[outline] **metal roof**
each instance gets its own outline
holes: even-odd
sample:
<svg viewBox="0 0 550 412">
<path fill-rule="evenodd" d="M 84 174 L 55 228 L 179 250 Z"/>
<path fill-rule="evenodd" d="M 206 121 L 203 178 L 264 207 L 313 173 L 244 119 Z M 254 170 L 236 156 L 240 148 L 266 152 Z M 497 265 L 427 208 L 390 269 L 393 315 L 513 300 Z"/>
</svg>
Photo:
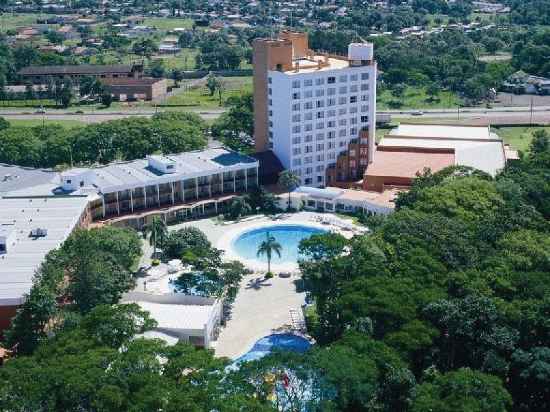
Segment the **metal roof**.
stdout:
<svg viewBox="0 0 550 412">
<path fill-rule="evenodd" d="M 25 189 L 45 184 L 58 183 L 59 177 L 58 179 L 59 174 L 55 171 L 43 169 L 38 169 L 26 167 L 22 167 L 14 165 L 0 164 L 0 194 L 4 194 L 12 191 Z"/>
</svg>

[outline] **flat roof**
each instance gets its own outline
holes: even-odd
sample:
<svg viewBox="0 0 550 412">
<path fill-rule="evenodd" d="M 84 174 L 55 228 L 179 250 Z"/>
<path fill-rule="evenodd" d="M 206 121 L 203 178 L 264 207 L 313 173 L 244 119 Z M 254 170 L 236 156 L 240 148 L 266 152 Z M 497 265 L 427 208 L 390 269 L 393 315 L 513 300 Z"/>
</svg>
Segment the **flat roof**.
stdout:
<svg viewBox="0 0 550 412">
<path fill-rule="evenodd" d="M 224 148 L 220 147 L 163 156 L 165 158 L 174 161 L 176 165 L 174 173 L 162 173 L 150 167 L 146 158 L 128 162 L 114 163 L 101 167 L 87 169 L 96 174 L 94 185 L 103 193 L 109 193 L 130 188 L 165 183 L 243 168 L 249 168 L 258 166 L 258 161 L 250 156 L 242 155 Z"/>
<path fill-rule="evenodd" d="M 59 174 L 53 170 L 41 169 L 4 164 L 0 164 L 0 195 L 16 190 L 21 190 L 45 184 L 50 184 L 58 181 Z"/>
<path fill-rule="evenodd" d="M 7 245 L 7 253 L 0 254 L 0 306 L 18 305 L 22 303 L 24 294 L 28 293 L 32 285 L 33 276 L 48 252 L 59 247 L 77 225 L 87 205 L 88 201 L 86 197 L 76 196 L 41 196 L 39 197 L 6 197 L 0 198 L 0 226 L 7 230 L 14 230 L 16 234 L 15 243 Z M 47 234 L 42 237 L 30 237 L 31 230 L 38 228 L 47 230 Z"/>
<path fill-rule="evenodd" d="M 404 150 L 400 151 L 385 151 L 377 150 L 374 157 L 374 162 L 368 166 L 365 176 L 376 176 L 399 177 L 414 178 L 418 172 L 422 172 L 426 167 L 431 169 L 432 172 L 436 172 L 448 166 L 455 164 L 455 155 L 452 153 L 433 153 Z"/>
<path fill-rule="evenodd" d="M 116 65 L 90 65 L 85 64 L 81 65 L 74 65 L 30 66 L 20 69 L 18 74 L 25 76 L 48 75 L 68 75 L 72 74 L 87 75 L 95 75 L 107 73 L 121 73 L 128 74 L 132 72 L 135 66 L 133 65 L 120 64 Z"/>
<path fill-rule="evenodd" d="M 487 140 L 494 139 L 498 139 L 498 137 L 490 132 L 489 126 L 470 126 L 448 125 L 409 124 L 405 123 L 401 123 L 398 127 L 391 130 L 387 136 L 388 137 L 397 137 L 434 138 L 459 139 Z"/>
<path fill-rule="evenodd" d="M 203 331 L 206 325 L 213 315 L 216 309 L 216 305 L 190 305 L 170 303 L 158 303 L 143 301 L 135 301 L 142 309 L 148 311 L 153 319 L 157 321 L 156 329 L 168 329 L 186 331 Z"/>
</svg>

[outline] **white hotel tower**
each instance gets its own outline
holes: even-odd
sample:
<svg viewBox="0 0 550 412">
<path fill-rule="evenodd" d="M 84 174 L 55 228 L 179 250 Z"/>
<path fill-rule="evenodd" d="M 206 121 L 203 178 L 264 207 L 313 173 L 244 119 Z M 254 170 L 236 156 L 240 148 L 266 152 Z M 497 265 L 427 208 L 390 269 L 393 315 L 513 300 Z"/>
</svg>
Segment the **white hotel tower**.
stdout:
<svg viewBox="0 0 550 412">
<path fill-rule="evenodd" d="M 303 185 L 317 187 L 342 185 L 362 178 L 365 168 L 373 159 L 375 147 L 376 101 L 376 78 L 377 70 L 373 55 L 373 45 L 368 43 L 353 43 L 348 46 L 348 55 L 344 56 L 313 52 L 308 46 L 307 33 L 280 32 L 278 39 L 258 39 L 254 41 L 254 76 L 255 142 L 257 152 L 272 150 L 286 169 L 290 169 L 300 176 Z"/>
</svg>

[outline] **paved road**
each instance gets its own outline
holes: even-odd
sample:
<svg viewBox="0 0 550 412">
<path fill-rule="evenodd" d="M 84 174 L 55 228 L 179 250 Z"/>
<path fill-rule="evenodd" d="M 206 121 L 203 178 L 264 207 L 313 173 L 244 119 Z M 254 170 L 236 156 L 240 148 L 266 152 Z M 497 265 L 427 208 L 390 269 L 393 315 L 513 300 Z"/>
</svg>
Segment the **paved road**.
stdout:
<svg viewBox="0 0 550 412">
<path fill-rule="evenodd" d="M 508 107 L 488 109 L 484 108 L 461 108 L 459 112 L 457 109 L 439 109 L 423 110 L 421 116 L 414 116 L 419 111 L 409 110 L 398 110 L 379 111 L 380 114 L 391 114 L 393 119 L 400 119 L 413 118 L 421 120 L 425 118 L 430 120 L 434 119 L 451 122 L 466 122 L 470 124 L 491 124 L 495 125 L 502 124 L 521 123 L 528 124 L 532 122 L 550 124 L 550 106 L 534 107 L 532 113 L 530 107 Z M 87 123 L 94 123 L 129 117 L 148 117 L 154 114 L 155 110 L 148 108 L 135 108 L 131 110 L 107 111 L 83 113 L 77 113 L 68 110 L 48 111 L 44 114 L 31 113 L 27 111 L 0 111 L 0 115 L 8 119 L 29 119 L 40 120 L 44 118 L 48 120 L 75 120 Z M 198 114 L 206 120 L 212 120 L 217 118 L 225 111 L 221 109 L 195 110 L 189 110 Z"/>
</svg>

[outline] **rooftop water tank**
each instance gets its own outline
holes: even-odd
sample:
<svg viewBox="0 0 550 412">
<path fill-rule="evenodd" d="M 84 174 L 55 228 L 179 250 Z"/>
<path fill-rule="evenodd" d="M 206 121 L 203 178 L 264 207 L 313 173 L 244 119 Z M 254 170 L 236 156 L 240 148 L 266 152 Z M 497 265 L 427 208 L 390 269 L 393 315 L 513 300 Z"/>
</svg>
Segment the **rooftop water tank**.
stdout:
<svg viewBox="0 0 550 412">
<path fill-rule="evenodd" d="M 350 43 L 348 47 L 348 59 L 354 61 L 369 61 L 373 60 L 373 43 Z"/>
</svg>

